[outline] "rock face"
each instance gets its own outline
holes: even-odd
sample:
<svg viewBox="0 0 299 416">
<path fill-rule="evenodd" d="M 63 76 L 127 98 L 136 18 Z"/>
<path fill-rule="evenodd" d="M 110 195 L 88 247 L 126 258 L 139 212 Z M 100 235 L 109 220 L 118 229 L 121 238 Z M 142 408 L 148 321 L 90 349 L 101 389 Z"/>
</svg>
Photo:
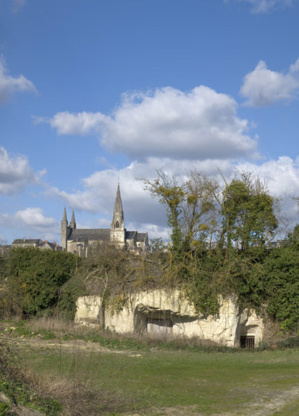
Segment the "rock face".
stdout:
<svg viewBox="0 0 299 416">
<path fill-rule="evenodd" d="M 201 339 L 232 347 L 239 347 L 241 342 L 245 348 L 247 342 L 251 338 L 251 347 L 256 346 L 262 339 L 264 326 L 262 319 L 257 317 L 255 313 L 248 311 L 241 311 L 233 297 L 219 299 L 220 307 L 218 315 L 205 317 L 197 314 L 192 305 L 185 300 L 179 291 L 154 290 L 147 292 L 143 291 L 132 295 L 126 306 L 117 311 L 102 308 L 102 299 L 98 296 L 90 296 L 80 297 L 77 301 L 77 310 L 75 318 L 75 323 L 88 324 L 97 324 L 120 333 L 150 334 L 155 336 L 159 335 L 168 336 L 191 337 L 195 336 Z"/>
</svg>

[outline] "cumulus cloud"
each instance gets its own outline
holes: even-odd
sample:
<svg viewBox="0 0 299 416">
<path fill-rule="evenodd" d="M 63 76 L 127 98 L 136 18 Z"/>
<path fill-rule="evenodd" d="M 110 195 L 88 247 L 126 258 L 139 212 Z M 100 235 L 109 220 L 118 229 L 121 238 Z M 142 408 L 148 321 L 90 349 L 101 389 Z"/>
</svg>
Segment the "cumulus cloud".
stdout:
<svg viewBox="0 0 299 416">
<path fill-rule="evenodd" d="M 18 222 L 23 224 L 24 225 L 28 226 L 33 227 L 36 229 L 42 229 L 52 227 L 52 228 L 56 226 L 58 221 L 53 218 L 45 216 L 42 209 L 40 208 L 26 208 L 25 210 L 21 210 L 16 212 L 13 217 Z"/>
<path fill-rule="evenodd" d="M 33 92 L 37 91 L 33 83 L 22 75 L 15 77 L 8 75 L 6 66 L 3 58 L 0 57 L 0 102 L 4 102 L 8 100 L 12 95 L 18 92 L 27 92 L 25 91 Z"/>
<path fill-rule="evenodd" d="M 151 158 L 145 162 L 139 162 L 135 161 L 121 170 L 109 169 L 95 172 L 81 181 L 82 189 L 68 193 L 55 187 L 51 187 L 46 190 L 46 196 L 60 199 L 73 210 L 94 213 L 100 213 L 109 217 L 113 209 L 115 197 L 118 181 L 120 180 L 121 191 L 126 207 L 126 216 L 139 222 L 145 222 L 149 220 L 159 224 L 165 220 L 164 216 L 161 217 L 161 210 L 157 209 L 158 203 L 152 199 L 149 193 L 144 190 L 144 179 L 154 180 L 157 174 L 156 169 L 162 169 L 171 176 L 184 177 L 188 171 L 193 168 L 211 175 L 217 175 L 220 169 L 224 174 L 232 172 L 232 166 L 229 161 L 217 160 L 213 160 L 197 161 L 191 164 L 189 160 L 179 161 L 168 159 Z M 146 207 L 146 214 L 144 214 L 144 207 Z"/>
<path fill-rule="evenodd" d="M 128 221 L 134 220 L 139 223 L 147 221 L 144 212 L 144 206 L 147 206 L 150 211 L 149 215 L 152 221 L 159 221 L 155 206 L 149 194 L 145 193 L 143 182 L 136 179 L 136 177 L 140 171 L 137 166 L 132 165 L 120 171 L 114 170 L 108 170 L 96 172 L 90 176 L 82 180 L 82 190 L 75 191 L 71 193 L 66 192 L 54 187 L 47 190 L 46 195 L 49 197 L 59 198 L 72 209 L 79 211 L 84 211 L 105 216 L 111 221 L 112 217 L 117 187 L 118 181 L 120 177 L 121 192 L 125 208 L 125 214 Z"/>
<path fill-rule="evenodd" d="M 285 73 L 276 72 L 268 69 L 266 64 L 264 61 L 260 61 L 254 70 L 246 75 L 242 86 L 239 93 L 247 99 L 246 104 L 250 106 L 261 107 L 267 106 L 282 100 L 287 100 L 297 97 L 299 90 L 299 59 L 298 59 L 294 64 L 290 66 L 288 73 L 284 74 Z"/>
<path fill-rule="evenodd" d="M 97 133 L 101 126 L 101 123 L 109 122 L 109 118 L 105 116 L 101 113 L 91 113 L 85 112 L 74 114 L 66 112 L 61 112 L 56 114 L 53 118 L 49 120 L 49 124 L 56 129 L 59 135 L 85 135 Z"/>
<path fill-rule="evenodd" d="M 188 93 L 169 87 L 141 93 L 124 94 L 120 106 L 109 116 L 99 113 L 80 113 L 74 114 L 66 112 L 58 113 L 49 120 L 42 119 L 38 121 L 46 121 L 61 134 L 76 134 L 80 135 L 95 134 L 99 136 L 102 145 L 110 151 L 123 153 L 135 160 L 143 161 L 153 157 L 189 160 L 220 159 L 255 156 L 257 144 L 255 140 L 248 135 L 248 122 L 244 119 L 240 119 L 237 115 L 237 102 L 226 94 L 221 94 L 205 86 L 198 86 Z"/>
<path fill-rule="evenodd" d="M 46 216 L 41 208 L 29 207 L 23 210 L 20 210 L 12 214 L 6 214 L 4 213 L 0 214 L 0 225 L 3 227 L 15 229 L 17 233 L 17 238 L 40 238 L 48 240 L 52 240 L 56 238 L 59 233 L 59 224 L 57 220 L 51 217 Z"/>
<path fill-rule="evenodd" d="M 279 198 L 283 198 L 287 196 L 293 197 L 298 195 L 299 173 L 299 160 L 294 160 L 289 157 L 284 156 L 279 158 L 276 160 L 270 160 L 260 165 L 256 165 L 251 163 L 244 163 L 238 165 L 240 169 L 256 173 L 257 176 L 265 180 L 272 195 Z"/>
<path fill-rule="evenodd" d="M 268 13 L 276 10 L 281 9 L 292 6 L 294 2 L 293 0 L 238 0 L 236 1 L 248 3 L 252 6 L 252 13 L 260 14 L 264 13 Z M 230 0 L 225 0 L 223 1 L 227 2 Z"/>
<path fill-rule="evenodd" d="M 54 188 L 48 189 L 48 196 L 62 199 L 64 204 L 75 210 L 77 222 L 80 222 L 80 212 L 85 211 L 92 213 L 100 219 L 87 227 L 109 227 L 111 223 L 118 180 L 120 178 L 121 191 L 124 209 L 126 227 L 131 230 L 148 231 L 150 238 L 161 237 L 165 239 L 169 238 L 165 208 L 144 189 L 144 183 L 135 178 L 142 178 L 152 180 L 156 177 L 156 168 L 162 168 L 168 175 L 176 175 L 183 178 L 190 169 L 194 168 L 205 173 L 210 176 L 219 177 L 219 169 L 225 178 L 232 178 L 235 170 L 252 172 L 267 183 L 271 195 L 283 199 L 283 211 L 291 218 L 299 220 L 295 202 L 292 198 L 298 195 L 299 171 L 299 160 L 293 160 L 288 157 L 281 157 L 277 160 L 271 160 L 258 165 L 253 163 L 243 163 L 233 164 L 226 161 L 202 161 L 192 164 L 187 160 L 178 162 L 168 159 L 151 159 L 145 162 L 134 162 L 119 171 L 110 169 L 96 172 L 82 180 L 82 189 L 70 193 Z"/>
<path fill-rule="evenodd" d="M 36 185 L 39 181 L 38 176 L 33 171 L 29 165 L 28 159 L 24 155 L 19 155 L 14 157 L 9 155 L 5 148 L 0 147 L 0 194 L 12 194 L 18 192 L 27 185 L 35 183 Z"/>
</svg>

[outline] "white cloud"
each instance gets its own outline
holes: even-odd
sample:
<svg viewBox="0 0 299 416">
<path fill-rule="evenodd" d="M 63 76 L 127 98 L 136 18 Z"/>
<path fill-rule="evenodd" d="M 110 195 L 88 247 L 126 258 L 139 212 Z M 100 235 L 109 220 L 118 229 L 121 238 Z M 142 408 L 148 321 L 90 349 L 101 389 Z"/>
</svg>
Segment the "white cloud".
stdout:
<svg viewBox="0 0 299 416">
<path fill-rule="evenodd" d="M 279 157 L 278 160 L 271 160 L 259 165 L 248 163 L 239 164 L 237 168 L 256 173 L 261 178 L 265 180 L 272 195 L 280 198 L 298 196 L 299 192 L 298 183 L 299 185 L 299 160 L 294 161 L 289 157 L 283 156 L 285 157 Z"/>
<path fill-rule="evenodd" d="M 66 112 L 62 112 L 56 114 L 53 118 L 49 120 L 49 124 L 54 128 L 57 129 L 57 133 L 61 135 L 84 135 L 93 134 L 97 132 L 101 125 L 101 123 L 109 122 L 109 118 L 100 113 L 89 113 L 85 112 L 74 114 Z"/>
<path fill-rule="evenodd" d="M 26 208 L 25 210 L 21 210 L 16 212 L 13 217 L 18 222 L 23 224 L 24 225 L 28 226 L 33 227 L 36 229 L 40 229 L 52 227 L 52 228 L 56 226 L 58 221 L 53 218 L 45 216 L 41 208 Z"/>
<path fill-rule="evenodd" d="M 126 227 L 131 230 L 148 231 L 150 238 L 162 236 L 166 240 L 169 236 L 165 208 L 159 203 L 158 199 L 153 199 L 148 191 L 144 191 L 144 183 L 135 179 L 142 178 L 152 180 L 157 177 L 155 169 L 162 168 L 170 175 L 184 176 L 188 170 L 193 168 L 215 177 L 219 177 L 219 169 L 225 178 L 233 177 L 234 170 L 253 172 L 266 182 L 272 195 L 283 199 L 283 212 L 298 222 L 299 220 L 295 202 L 292 198 L 298 195 L 299 171 L 299 158 L 295 161 L 288 157 L 282 157 L 277 160 L 270 160 L 259 165 L 252 163 L 240 163 L 236 164 L 220 161 L 200 162 L 192 164 L 188 160 L 178 162 L 167 159 L 151 159 L 146 162 L 135 162 L 120 171 L 114 170 L 107 170 L 96 172 L 82 181 L 82 189 L 71 193 L 67 193 L 56 188 L 52 188 L 48 191 L 48 195 L 55 198 L 61 198 L 70 208 L 75 209 L 77 222 L 80 221 L 80 211 L 85 211 L 95 214 L 100 221 L 92 227 L 109 227 L 112 219 L 117 183 L 119 177 L 124 210 Z"/>
<path fill-rule="evenodd" d="M 18 92 L 27 92 L 25 91 L 33 92 L 37 92 L 37 91 L 33 83 L 22 75 L 18 77 L 13 77 L 7 74 L 6 66 L 3 58 L 0 57 L 0 102 L 4 102 L 8 100 L 10 96 Z"/>
<path fill-rule="evenodd" d="M 251 4 L 252 6 L 252 12 L 257 14 L 268 13 L 276 10 L 281 9 L 292 6 L 293 2 L 293 0 L 236 0 L 240 2 L 245 2 Z M 226 3 L 230 0 L 224 0 Z"/>
<path fill-rule="evenodd" d="M 0 194 L 12 194 L 20 191 L 24 187 L 29 184 L 38 183 L 39 180 L 37 176 L 33 171 L 29 165 L 27 158 L 23 155 L 19 155 L 14 157 L 9 155 L 6 150 L 2 147 L 0 147 Z"/>
<path fill-rule="evenodd" d="M 41 208 L 29 207 L 25 209 L 17 211 L 16 213 L 12 214 L 0 213 L 0 224 L 2 228 L 10 228 L 15 230 L 16 238 L 40 238 L 46 240 L 52 241 L 56 239 L 60 231 L 59 224 L 57 220 L 51 217 L 46 216 Z"/>
<path fill-rule="evenodd" d="M 184 176 L 190 169 L 195 168 L 210 175 L 217 175 L 220 169 L 223 174 L 230 173 L 233 169 L 230 161 L 216 160 L 208 160 L 191 163 L 187 160 L 181 161 L 176 161 L 169 159 L 150 158 L 147 162 L 133 162 L 128 166 L 120 170 L 107 169 L 95 172 L 81 181 L 82 189 L 69 193 L 54 187 L 50 187 L 46 192 L 47 197 L 59 198 L 72 209 L 94 213 L 99 213 L 107 217 L 111 220 L 118 180 L 120 179 L 121 192 L 123 200 L 126 206 L 126 214 L 133 222 L 133 219 L 139 223 L 147 223 L 149 220 L 161 225 L 165 222 L 165 217 L 162 213 L 158 201 L 152 199 L 149 193 L 144 190 L 144 183 L 142 179 L 155 180 L 157 169 L 163 169 L 167 174 L 171 175 Z"/>
<path fill-rule="evenodd" d="M 260 61 L 254 70 L 246 75 L 242 86 L 239 93 L 247 99 L 245 104 L 257 107 L 262 107 L 270 105 L 278 101 L 291 99 L 297 96 L 299 91 L 299 59 L 294 63 L 296 64 L 291 65 L 288 73 L 285 74 L 273 71 L 268 69 L 266 64 L 264 61 Z"/>
<path fill-rule="evenodd" d="M 12 0 L 13 6 L 13 7 L 12 11 L 15 12 L 19 12 L 24 6 L 26 2 L 26 0 Z"/>
<path fill-rule="evenodd" d="M 80 113 L 74 114 L 66 112 L 58 113 L 50 120 L 41 119 L 37 121 L 47 121 L 52 127 L 56 128 L 58 134 L 76 134 L 80 135 L 93 134 L 100 136 L 101 144 L 111 151 L 123 153 L 135 160 L 147 160 L 151 157 L 168 158 L 176 160 L 185 160 L 226 159 L 231 158 L 257 156 L 256 147 L 258 143 L 248 135 L 248 121 L 237 117 L 237 102 L 226 94 L 220 94 L 205 86 L 200 86 L 187 93 L 170 87 L 144 93 L 135 93 L 123 95 L 121 104 L 110 117 L 99 113 Z"/>
</svg>

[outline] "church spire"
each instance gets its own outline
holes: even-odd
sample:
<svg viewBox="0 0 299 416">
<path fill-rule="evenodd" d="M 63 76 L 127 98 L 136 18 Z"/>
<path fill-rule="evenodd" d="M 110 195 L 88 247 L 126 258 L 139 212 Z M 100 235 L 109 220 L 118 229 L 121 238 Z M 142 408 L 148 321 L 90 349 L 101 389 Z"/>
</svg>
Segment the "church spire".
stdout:
<svg viewBox="0 0 299 416">
<path fill-rule="evenodd" d="M 62 222 L 66 222 L 67 224 L 67 217 L 66 212 L 66 208 L 64 208 L 64 210 Z"/>
<path fill-rule="evenodd" d="M 112 226 L 114 228 L 119 228 L 123 229 L 124 227 L 124 216 L 122 203 L 120 191 L 120 186 L 118 182 L 118 185 L 115 202 L 113 217 Z"/>
<path fill-rule="evenodd" d="M 75 218 L 74 209 L 72 212 L 72 215 L 70 223 L 70 228 L 76 229 L 76 225 Z"/>
<path fill-rule="evenodd" d="M 124 247 L 126 243 L 126 232 L 124 224 L 124 216 L 122 203 L 120 191 L 120 186 L 118 182 L 118 185 L 115 202 L 113 216 L 110 233 L 110 243 L 114 244 L 116 246 L 120 247 Z"/>
<path fill-rule="evenodd" d="M 61 247 L 66 250 L 67 246 L 67 240 L 69 232 L 68 221 L 67 222 L 66 208 L 64 208 L 63 218 L 61 222 Z"/>
</svg>

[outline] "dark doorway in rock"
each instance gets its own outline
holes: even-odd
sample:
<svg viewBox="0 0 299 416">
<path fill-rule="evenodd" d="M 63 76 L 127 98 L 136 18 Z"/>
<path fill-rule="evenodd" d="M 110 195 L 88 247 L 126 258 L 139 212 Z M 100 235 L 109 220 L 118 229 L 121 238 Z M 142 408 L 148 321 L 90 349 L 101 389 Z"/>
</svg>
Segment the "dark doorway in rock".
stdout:
<svg viewBox="0 0 299 416">
<path fill-rule="evenodd" d="M 169 319 L 152 319 L 148 318 L 147 321 L 147 332 L 152 335 L 171 335 L 172 333 L 172 329 L 173 325 L 171 320 Z"/>
<path fill-rule="evenodd" d="M 249 336 L 241 336 L 240 339 L 240 347 L 242 348 L 246 348 L 250 349 L 255 347 L 255 336 L 251 336 L 247 335 Z"/>
</svg>

